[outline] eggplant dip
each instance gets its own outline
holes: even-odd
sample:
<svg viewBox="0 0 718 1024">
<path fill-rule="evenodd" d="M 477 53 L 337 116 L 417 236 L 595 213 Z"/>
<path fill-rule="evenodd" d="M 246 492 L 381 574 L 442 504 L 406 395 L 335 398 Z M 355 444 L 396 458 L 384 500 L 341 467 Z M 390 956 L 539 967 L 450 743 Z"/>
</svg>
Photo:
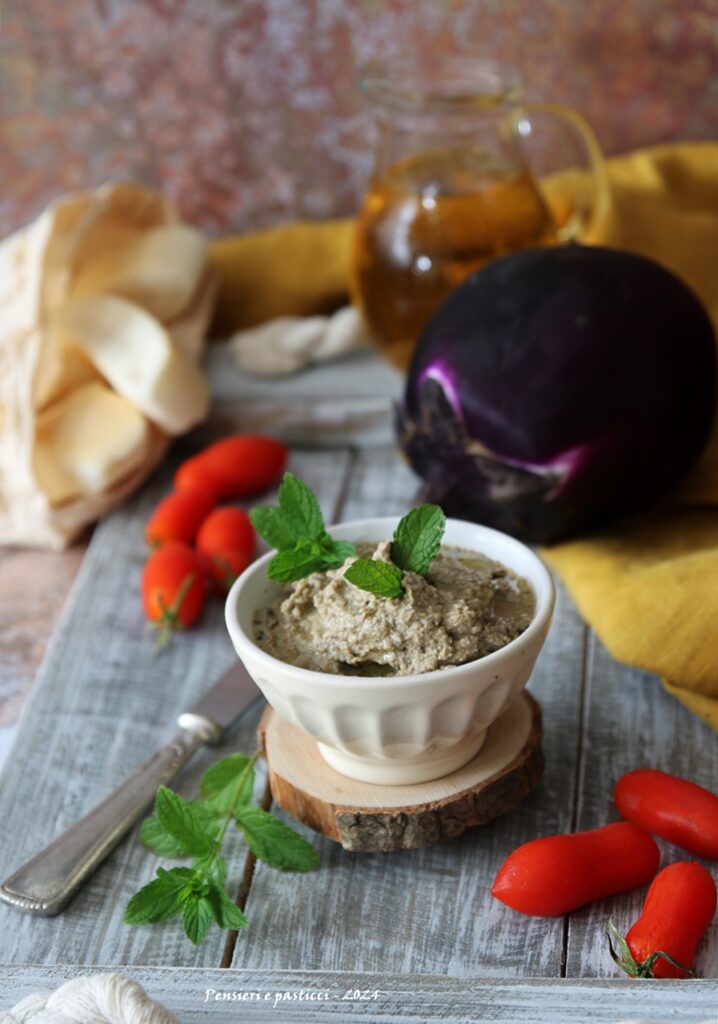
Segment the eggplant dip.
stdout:
<svg viewBox="0 0 718 1024">
<path fill-rule="evenodd" d="M 290 664 L 320 672 L 375 676 L 410 675 L 461 665 L 490 654 L 522 635 L 535 614 L 535 596 L 529 582 L 503 565 L 476 552 L 442 545 L 424 574 L 404 570 L 401 578 L 402 596 L 396 600 L 355 586 L 344 576 L 352 564 L 368 559 L 391 565 L 392 543 L 386 540 L 378 545 L 356 544 L 356 557 L 349 557 L 338 567 L 316 572 L 283 586 L 281 596 L 254 616 L 254 639 L 265 652 Z"/>
</svg>

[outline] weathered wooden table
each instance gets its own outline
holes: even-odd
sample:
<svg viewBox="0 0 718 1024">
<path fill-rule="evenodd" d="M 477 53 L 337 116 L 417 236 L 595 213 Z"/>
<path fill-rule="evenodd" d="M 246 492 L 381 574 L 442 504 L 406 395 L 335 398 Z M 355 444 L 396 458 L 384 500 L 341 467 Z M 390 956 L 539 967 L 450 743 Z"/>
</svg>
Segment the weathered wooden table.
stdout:
<svg viewBox="0 0 718 1024">
<path fill-rule="evenodd" d="M 616 818 L 611 799 L 613 781 L 632 766 L 654 765 L 714 786 L 718 777 L 718 742 L 712 730 L 665 694 L 654 677 L 617 664 L 583 623 L 565 592 L 560 591 L 555 622 L 529 688 L 543 705 L 546 768 L 542 783 L 518 809 L 491 825 L 438 847 L 387 855 L 356 855 L 308 832 L 323 857 L 320 870 L 306 875 L 283 875 L 253 861 L 236 838 L 230 861 L 232 881 L 242 895 L 251 926 L 237 935 L 214 932 L 198 950 L 184 939 L 177 924 L 132 929 L 119 922 L 130 894 L 153 877 L 158 859 L 138 844 L 137 830 L 116 850 L 62 915 L 48 920 L 0 910 L 0 1011 L 24 995 L 94 968 L 121 968 L 178 1013 L 182 1020 L 349 1020 L 360 1014 L 368 1021 L 470 1020 L 567 1021 L 652 1017 L 690 1023 L 718 1014 L 718 924 L 704 944 L 696 967 L 702 981 L 633 983 L 618 978 L 603 937 L 609 911 L 624 928 L 636 917 L 643 893 L 628 894 L 558 919 L 531 919 L 514 914 L 491 898 L 488 890 L 498 866 L 512 848 L 538 835 L 594 827 Z M 158 657 L 139 605 L 138 580 L 145 553 L 141 529 L 151 507 L 170 485 L 170 464 L 136 498 L 97 527 L 38 677 L 0 785 L 0 873 L 4 876 L 93 806 L 172 733 L 174 720 L 234 658 L 217 602 L 199 628 L 179 637 Z M 393 372 L 368 354 L 285 381 L 259 382 L 242 378 L 219 351 L 211 367 L 217 396 L 215 420 L 191 441 L 198 446 L 213 432 L 235 429 L 266 430 L 292 443 L 292 468 L 317 490 L 327 522 L 404 512 L 415 494 L 416 480 L 391 448 L 390 405 L 400 386 Z M 219 750 L 202 750 L 177 779 L 177 789 L 191 796 L 204 769 L 223 752 L 254 749 L 260 702 L 246 713 Z M 663 863 L 681 858 L 680 851 L 663 844 Z M 237 993 L 231 1002 L 205 993 Z"/>
</svg>

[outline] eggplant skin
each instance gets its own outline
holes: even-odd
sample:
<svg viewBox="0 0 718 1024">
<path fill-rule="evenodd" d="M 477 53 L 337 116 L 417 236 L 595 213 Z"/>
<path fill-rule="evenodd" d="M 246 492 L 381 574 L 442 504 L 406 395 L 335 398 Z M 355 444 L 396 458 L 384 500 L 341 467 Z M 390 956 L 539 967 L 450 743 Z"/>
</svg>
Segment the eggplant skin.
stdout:
<svg viewBox="0 0 718 1024">
<path fill-rule="evenodd" d="M 571 245 L 522 251 L 494 261 L 471 276 L 448 297 L 424 331 L 409 368 L 404 401 L 397 405 L 395 423 L 401 449 L 424 482 L 421 498 L 441 504 L 447 514 L 488 524 L 533 542 L 550 543 L 652 504 L 695 464 L 710 435 L 716 412 L 716 341 L 711 321 L 696 296 L 677 276 L 644 256 L 600 247 Z"/>
</svg>

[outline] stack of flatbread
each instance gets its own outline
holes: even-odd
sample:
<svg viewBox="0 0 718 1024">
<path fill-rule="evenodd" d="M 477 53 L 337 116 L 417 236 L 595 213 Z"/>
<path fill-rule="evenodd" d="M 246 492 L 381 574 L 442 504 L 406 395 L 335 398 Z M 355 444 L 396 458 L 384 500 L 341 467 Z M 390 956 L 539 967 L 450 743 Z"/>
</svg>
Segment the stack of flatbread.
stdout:
<svg viewBox="0 0 718 1024">
<path fill-rule="evenodd" d="M 207 244 L 200 234 L 179 221 L 169 204 L 157 194 L 139 185 L 120 184 L 62 198 L 35 221 L 0 244 L 0 543 L 63 548 L 88 524 L 112 508 L 140 484 L 164 454 L 170 438 L 188 430 L 208 415 L 209 389 L 199 365 L 215 295 L 215 279 L 210 268 Z"/>
</svg>

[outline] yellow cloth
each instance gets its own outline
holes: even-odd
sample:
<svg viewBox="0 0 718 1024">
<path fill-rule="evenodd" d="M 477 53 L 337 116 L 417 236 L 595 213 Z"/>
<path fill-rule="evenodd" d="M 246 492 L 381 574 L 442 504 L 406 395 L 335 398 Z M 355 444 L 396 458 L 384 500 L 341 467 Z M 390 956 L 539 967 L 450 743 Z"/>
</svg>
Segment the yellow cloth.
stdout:
<svg viewBox="0 0 718 1024">
<path fill-rule="evenodd" d="M 662 675 L 666 689 L 718 730 L 718 507 L 718 466 L 718 428 L 700 462 L 676 492 L 671 508 L 645 514 L 589 537 L 556 545 L 542 553 L 561 575 L 587 621 L 619 660 Z M 607 161 L 612 199 L 606 215 L 593 228 L 587 241 L 628 249 L 656 259 L 681 276 L 698 293 L 718 327 L 718 143 L 684 143 L 638 151 Z M 222 281 L 216 329 L 224 333 L 276 316 L 325 312 L 346 298 L 352 221 L 335 222 L 298 224 L 214 243 L 213 257 Z"/>
<path fill-rule="evenodd" d="M 296 222 L 266 231 L 220 239 L 212 244 L 211 257 L 221 280 L 212 328 L 213 336 L 224 337 L 237 330 L 253 326 L 278 316 L 305 316 L 330 313 L 346 301 L 350 247 L 353 228 L 353 220 L 332 220 L 323 222 Z"/>
<path fill-rule="evenodd" d="M 661 675 L 665 688 L 718 731 L 718 507 L 718 420 L 712 438 L 696 467 L 676 490 L 672 507 L 636 517 L 591 536 L 544 549 L 543 556 L 559 572 L 585 618 L 617 659 Z M 658 260 L 685 280 L 702 299 L 718 331 L 718 145 L 713 143 L 685 143 L 639 151 L 608 161 L 612 200 L 606 216 L 594 228 L 587 240 L 634 251 Z"/>
</svg>

